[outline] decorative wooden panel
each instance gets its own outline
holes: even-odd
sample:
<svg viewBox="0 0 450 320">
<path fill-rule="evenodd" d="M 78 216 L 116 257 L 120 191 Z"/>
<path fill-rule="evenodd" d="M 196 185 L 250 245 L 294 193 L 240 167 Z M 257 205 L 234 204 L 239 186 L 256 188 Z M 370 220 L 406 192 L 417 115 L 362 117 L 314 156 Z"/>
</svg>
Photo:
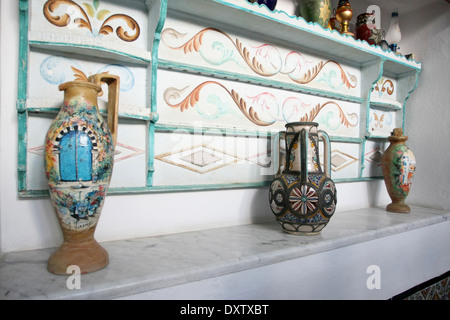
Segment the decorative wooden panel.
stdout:
<svg viewBox="0 0 450 320">
<path fill-rule="evenodd" d="M 18 100 L 19 142 L 19 195 L 25 197 L 46 195 L 46 181 L 43 171 L 42 145 L 46 131 L 62 103 L 63 95 L 57 88 L 60 83 L 75 80 L 83 81 L 92 74 L 106 71 L 121 77 L 118 141 L 110 193 L 125 193 L 262 186 L 272 181 L 274 171 L 273 154 L 277 147 L 276 135 L 290 121 L 314 121 L 331 136 L 331 160 L 332 178 L 336 181 L 359 181 L 381 177 L 380 160 L 386 145 L 386 138 L 395 127 L 403 127 L 406 101 L 417 85 L 421 67 L 420 63 L 339 34 L 280 11 L 269 11 L 267 7 L 241 0 L 55 0 L 20 0 L 21 32 Z M 100 110 L 105 113 L 106 95 L 99 98 Z"/>
</svg>

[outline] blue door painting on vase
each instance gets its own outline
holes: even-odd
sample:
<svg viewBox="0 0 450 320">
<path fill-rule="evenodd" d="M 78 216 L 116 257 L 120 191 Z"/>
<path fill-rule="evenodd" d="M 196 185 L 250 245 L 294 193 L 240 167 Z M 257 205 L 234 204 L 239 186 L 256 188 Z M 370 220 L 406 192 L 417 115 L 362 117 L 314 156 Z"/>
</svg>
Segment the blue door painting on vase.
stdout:
<svg viewBox="0 0 450 320">
<path fill-rule="evenodd" d="M 92 181 L 92 143 L 89 137 L 86 133 L 77 130 L 75 131 L 70 131 L 63 136 L 60 143 L 60 175 L 62 181 Z"/>
</svg>

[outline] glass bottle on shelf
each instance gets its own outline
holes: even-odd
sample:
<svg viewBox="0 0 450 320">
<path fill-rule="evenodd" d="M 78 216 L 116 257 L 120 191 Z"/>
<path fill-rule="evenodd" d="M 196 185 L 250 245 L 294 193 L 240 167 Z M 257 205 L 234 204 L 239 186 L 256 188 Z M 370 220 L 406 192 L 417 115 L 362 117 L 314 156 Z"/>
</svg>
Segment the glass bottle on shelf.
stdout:
<svg viewBox="0 0 450 320">
<path fill-rule="evenodd" d="M 386 38 L 385 39 L 389 45 L 390 49 L 395 52 L 399 49 L 398 45 L 401 40 L 401 33 L 399 25 L 399 20 L 398 11 L 396 10 L 392 12 L 391 18 L 390 25 L 386 34 Z"/>
</svg>

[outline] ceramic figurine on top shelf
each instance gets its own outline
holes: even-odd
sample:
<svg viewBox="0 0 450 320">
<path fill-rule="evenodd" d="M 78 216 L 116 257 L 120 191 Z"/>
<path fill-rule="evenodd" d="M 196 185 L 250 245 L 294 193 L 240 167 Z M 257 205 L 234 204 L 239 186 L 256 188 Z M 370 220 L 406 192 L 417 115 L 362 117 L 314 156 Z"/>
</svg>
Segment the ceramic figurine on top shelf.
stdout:
<svg viewBox="0 0 450 320">
<path fill-rule="evenodd" d="M 374 13 L 363 13 L 358 15 L 357 19 L 355 35 L 355 39 L 363 40 L 367 41 L 369 44 L 374 45 L 378 44 L 381 40 L 380 32 L 377 30 L 373 21 L 374 17 Z"/>
<path fill-rule="evenodd" d="M 403 136 L 403 132 L 402 128 L 395 128 L 390 137 L 388 137 L 390 144 L 382 156 L 382 170 L 385 183 L 388 193 L 392 201 L 392 204 L 387 205 L 386 210 L 391 212 L 406 213 L 410 212 L 410 207 L 405 204 L 405 200 L 409 193 L 411 186 L 413 177 L 416 167 L 416 161 L 412 151 L 405 145 L 405 141 L 409 138 L 407 136 Z"/>
<path fill-rule="evenodd" d="M 271 209 L 284 232 L 296 235 L 316 235 L 326 226 L 335 211 L 337 202 L 335 185 L 331 178 L 330 141 L 326 132 L 317 129 L 318 124 L 314 122 L 295 122 L 286 124 L 286 131 L 280 132 L 277 139 L 278 145 L 278 151 L 273 162 L 278 163 L 276 166 L 277 172 L 269 190 L 269 201 Z M 319 151 L 319 141 L 321 137 L 324 147 L 324 171 L 321 165 Z M 281 144 L 282 140 L 286 141 L 284 149 Z"/>
<path fill-rule="evenodd" d="M 98 270 L 108 265 L 109 259 L 107 251 L 95 240 L 94 235 L 112 175 L 114 150 L 117 138 L 118 114 L 119 76 L 104 73 L 89 76 L 88 81 L 71 81 L 59 85 L 59 90 L 64 91 L 64 102 L 59 112 L 48 130 L 45 141 L 45 170 L 48 181 L 49 192 L 64 239 L 63 243 L 49 259 L 47 267 L 48 271 L 56 274 L 67 275 L 67 268 L 72 265 L 78 266 L 82 274 Z M 106 122 L 98 109 L 97 97 L 102 91 L 101 83 L 108 83 L 108 111 Z"/>
<path fill-rule="evenodd" d="M 299 5 L 300 9 L 300 15 L 308 22 L 314 22 L 320 24 L 324 28 L 328 28 L 331 15 L 332 11 L 332 7 L 331 0 L 301 0 Z"/>
<path fill-rule="evenodd" d="M 336 18 L 337 20 L 340 24 L 340 33 L 345 35 L 354 36 L 354 34 L 353 33 L 349 31 L 349 23 L 353 17 L 353 13 L 352 9 L 348 0 L 340 0 L 336 11 Z"/>
</svg>

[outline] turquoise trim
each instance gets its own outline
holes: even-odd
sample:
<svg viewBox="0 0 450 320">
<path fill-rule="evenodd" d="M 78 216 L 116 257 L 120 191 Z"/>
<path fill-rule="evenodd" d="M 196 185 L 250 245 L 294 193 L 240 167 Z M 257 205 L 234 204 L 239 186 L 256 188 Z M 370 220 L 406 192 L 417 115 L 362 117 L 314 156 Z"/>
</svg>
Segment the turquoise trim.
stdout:
<svg viewBox="0 0 450 320">
<path fill-rule="evenodd" d="M 420 72 L 418 69 L 415 74 L 415 83 L 412 89 L 408 92 L 403 104 L 402 124 L 402 129 L 404 133 L 404 135 L 406 135 L 405 126 L 405 122 L 406 106 L 406 102 L 409 98 L 411 93 L 417 88 L 418 84 L 419 76 Z"/>
<path fill-rule="evenodd" d="M 382 102 L 375 102 L 371 101 L 370 104 L 373 108 L 382 109 L 393 111 L 398 111 L 402 109 L 402 108 L 396 105 L 388 103 Z"/>
<path fill-rule="evenodd" d="M 129 58 L 131 62 L 138 63 L 143 63 L 146 65 L 152 61 L 147 58 L 130 54 L 116 50 L 106 48 L 99 46 L 92 45 L 76 44 L 60 42 L 55 42 L 43 41 L 31 40 L 29 42 L 30 46 L 34 46 L 42 48 L 46 48 L 51 49 L 51 47 L 79 48 L 93 50 L 95 50 L 94 55 L 98 57 L 99 51 L 104 52 L 111 53 L 120 57 L 124 57 Z"/>
<path fill-rule="evenodd" d="M 369 89 L 365 100 L 364 105 L 366 113 L 366 125 L 364 133 L 364 141 L 361 146 L 360 163 L 360 167 L 359 178 L 363 177 L 365 166 L 365 154 L 366 148 L 367 138 L 369 138 L 371 134 L 369 129 L 370 123 L 370 110 L 371 104 L 370 100 L 375 86 L 382 76 L 383 76 L 385 59 L 381 58 L 379 62 L 378 61 L 379 67 L 378 75 L 371 85 Z"/>
<path fill-rule="evenodd" d="M 108 196 L 113 195 L 141 194 L 158 193 L 196 191 L 202 191 L 225 190 L 238 189 L 261 188 L 268 188 L 272 182 L 272 180 L 266 181 L 251 183 L 222 184 L 208 185 L 191 185 L 169 186 L 138 187 L 118 188 L 108 188 Z M 50 196 L 48 190 L 27 190 L 29 191 L 24 191 L 19 194 L 21 198 L 46 198 Z M 364 177 L 360 178 L 333 178 L 334 183 L 360 182 L 384 179 L 381 177 Z"/>
<path fill-rule="evenodd" d="M 263 77 L 240 74 L 233 72 L 204 67 L 200 67 L 192 65 L 160 59 L 159 59 L 158 64 L 161 69 L 169 70 L 185 71 L 195 75 L 200 74 L 206 76 L 211 76 L 218 78 L 257 85 L 263 85 L 269 87 L 308 94 L 316 95 L 333 99 L 342 100 L 352 102 L 360 103 L 364 101 L 364 99 L 359 97 L 343 94 L 337 92 L 305 87 L 304 85 L 292 84 L 285 82 L 273 80 L 269 80 Z"/>
<path fill-rule="evenodd" d="M 371 95 L 373 91 L 376 84 L 381 78 L 383 76 L 385 59 L 381 59 L 380 62 L 379 72 L 378 76 L 374 82 L 372 82 L 372 84 L 367 94 L 366 101 L 365 99 L 366 107 L 366 128 L 365 133 L 366 131 L 366 136 L 370 134 L 369 130 L 370 122 L 370 106 L 371 102 L 370 101 Z"/>
<path fill-rule="evenodd" d="M 358 138 L 347 137 L 333 136 L 329 135 L 330 142 L 335 142 L 352 143 L 360 143 L 364 142 L 364 139 Z"/>
<path fill-rule="evenodd" d="M 246 130 L 231 128 L 206 127 L 199 128 L 187 126 L 169 126 L 158 124 L 155 125 L 156 132 L 165 132 L 170 133 L 177 130 L 182 130 L 187 132 L 191 134 L 201 134 L 208 133 L 217 135 L 217 134 L 221 135 L 240 136 L 263 136 L 270 137 L 276 135 L 279 131 L 269 131 L 254 129 L 250 129 Z"/>
<path fill-rule="evenodd" d="M 384 178 L 380 176 L 381 177 L 368 177 L 350 178 L 340 178 L 334 179 L 332 180 L 336 183 L 341 183 L 358 182 L 362 182 L 380 180 Z"/>
<path fill-rule="evenodd" d="M 19 39 L 19 61 L 17 103 L 16 106 L 17 107 L 18 123 L 18 191 L 21 192 L 27 189 L 26 179 L 27 157 L 27 116 L 26 107 L 27 89 L 28 55 L 29 51 L 28 42 L 28 22 L 29 12 L 28 0 L 20 0 L 19 5 L 19 18 L 20 22 Z"/>
<path fill-rule="evenodd" d="M 154 139 L 155 141 L 155 124 L 159 117 L 157 111 L 157 73 L 159 60 L 158 59 L 159 46 L 161 37 L 161 33 L 167 16 L 167 0 L 160 0 L 159 20 L 154 33 L 154 36 L 152 50 L 151 79 L 151 98 L 150 96 L 151 104 L 151 121 L 149 122 L 148 137 L 148 153 L 147 176 L 146 186 L 148 187 L 153 185 L 153 175 L 155 170 L 154 166 L 155 146 Z"/>
<path fill-rule="evenodd" d="M 44 108 L 36 107 L 30 107 L 26 109 L 28 112 L 41 113 L 58 113 L 60 109 L 61 108 L 48 108 L 42 107 Z M 119 112 L 119 118 L 135 119 L 138 120 L 148 121 L 151 119 L 150 116 L 136 115 L 125 113 Z M 108 111 L 104 110 L 101 110 L 100 113 L 106 115 Z"/>
<path fill-rule="evenodd" d="M 363 173 L 365 168 L 365 153 L 367 140 L 365 138 L 363 142 L 361 145 L 360 165 L 359 179 L 363 177 Z"/>
<path fill-rule="evenodd" d="M 198 128 L 186 126 L 169 126 L 158 124 L 155 125 L 156 132 L 171 133 L 177 130 L 182 130 L 187 132 L 191 134 L 202 134 L 206 133 L 222 135 L 225 134 L 231 136 L 264 136 L 268 138 L 278 135 L 278 131 L 259 131 L 258 129 L 238 130 L 231 128 L 204 127 Z M 333 136 L 329 135 L 330 142 L 356 143 L 360 143 L 364 142 L 364 139 L 351 137 Z"/>
</svg>

